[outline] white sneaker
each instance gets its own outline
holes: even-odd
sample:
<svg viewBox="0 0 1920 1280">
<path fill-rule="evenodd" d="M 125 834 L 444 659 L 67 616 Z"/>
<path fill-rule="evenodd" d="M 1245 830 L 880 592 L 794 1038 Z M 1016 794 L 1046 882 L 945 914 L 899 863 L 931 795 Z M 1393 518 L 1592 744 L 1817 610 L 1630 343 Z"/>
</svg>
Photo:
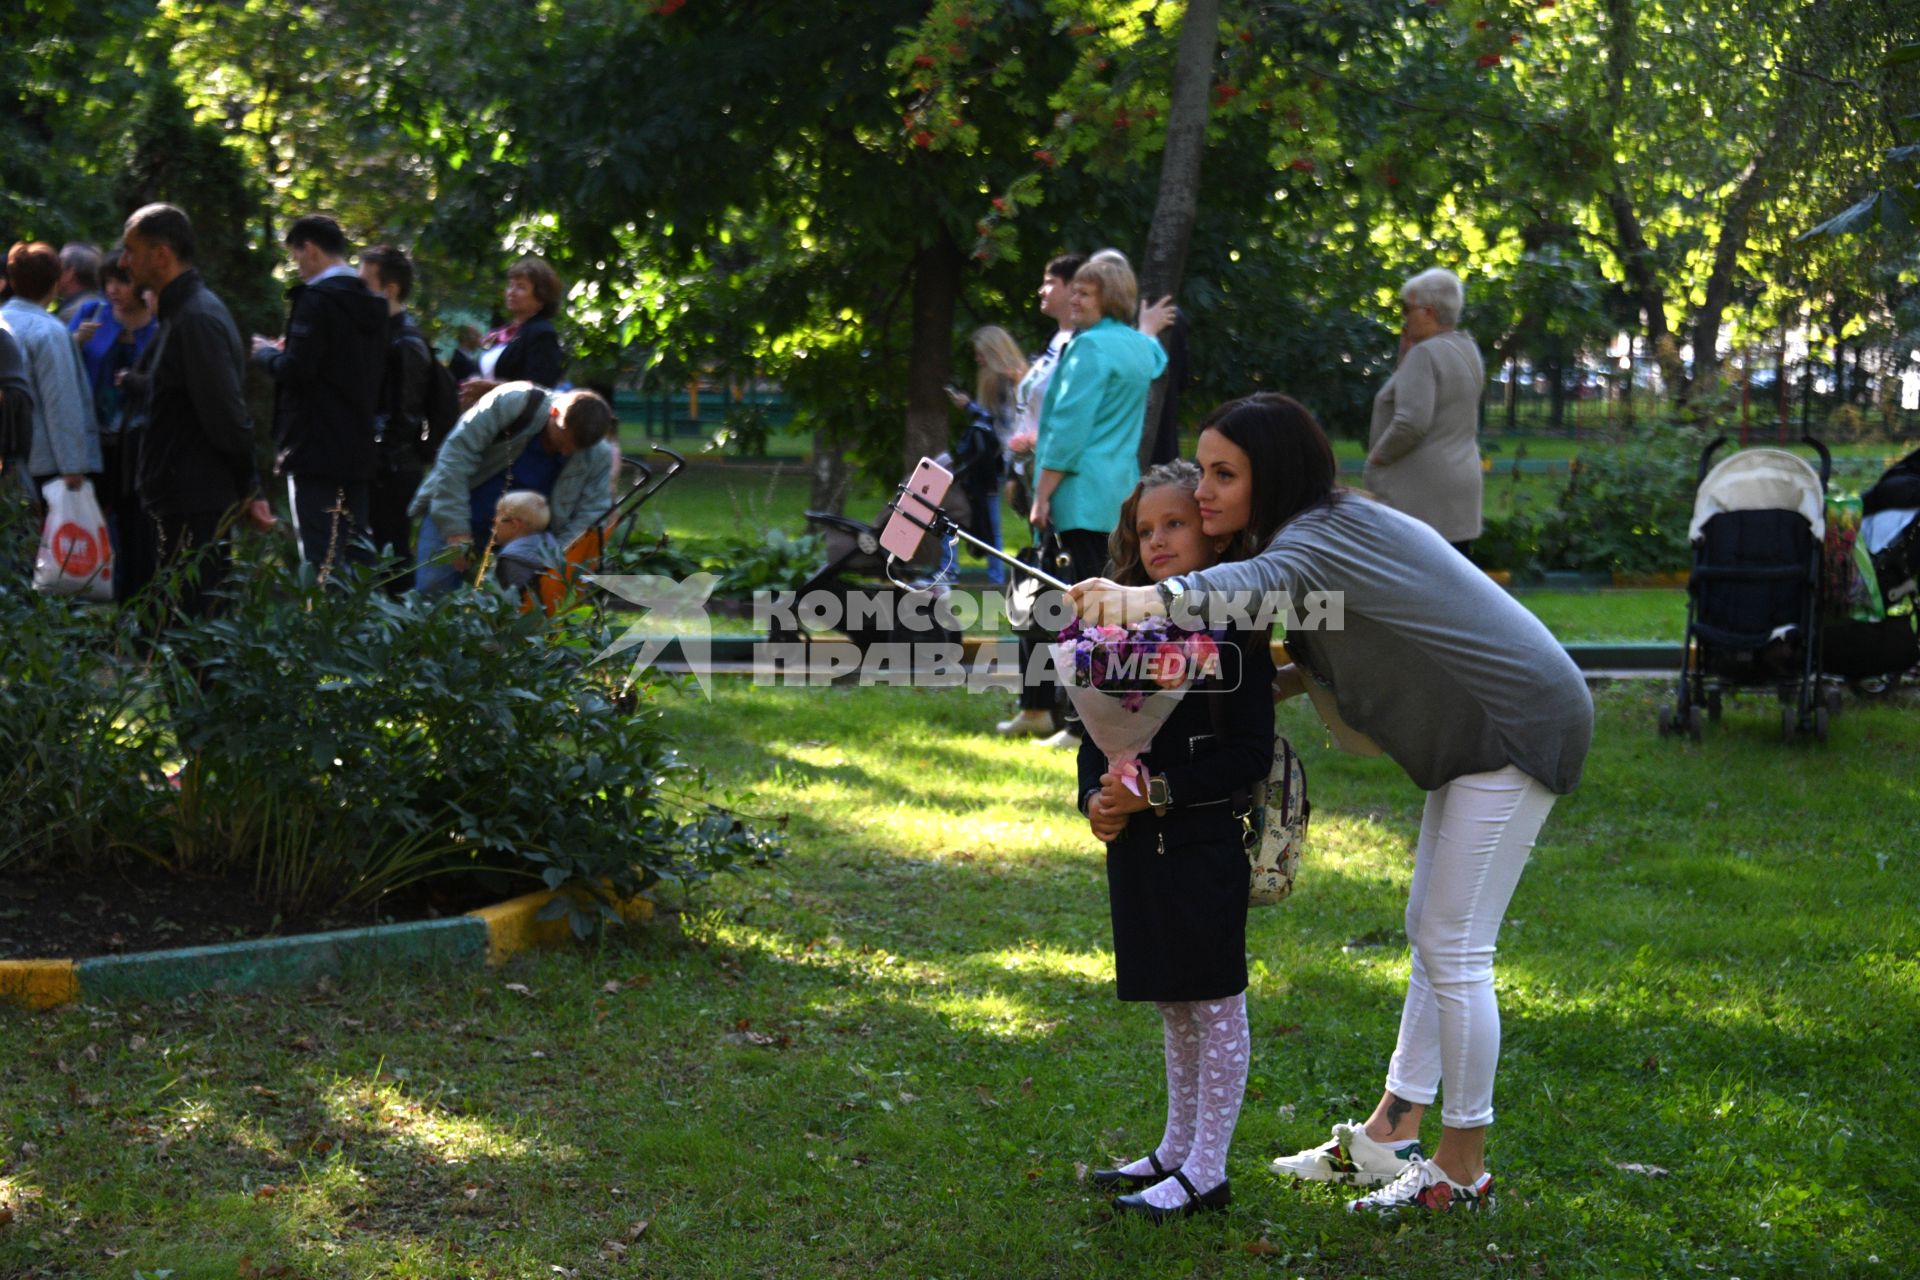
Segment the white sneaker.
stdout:
<svg viewBox="0 0 1920 1280">
<path fill-rule="evenodd" d="M 1408 1169 L 1411 1161 L 1420 1159 L 1423 1153 L 1418 1138 L 1387 1145 L 1370 1139 L 1359 1122 L 1350 1121 L 1332 1126 L 1332 1139 L 1328 1143 L 1273 1160 L 1269 1167 L 1275 1174 L 1307 1180 L 1372 1186 L 1394 1181 Z"/>
<path fill-rule="evenodd" d="M 1049 747 L 1073 750 L 1077 751 L 1081 743 L 1081 737 L 1064 728 L 1053 735 L 1042 740 L 1041 745 Z"/>
<path fill-rule="evenodd" d="M 1349 1203 L 1346 1208 L 1352 1213 L 1394 1213 L 1404 1210 L 1450 1211 L 1455 1209 L 1493 1211 L 1492 1174 L 1485 1171 L 1472 1186 L 1453 1182 L 1436 1164 L 1416 1154 L 1412 1158 L 1406 1171 L 1391 1183 Z"/>
<path fill-rule="evenodd" d="M 1028 736 L 1043 737 L 1054 733 L 1051 715 L 1046 711 L 1028 709 L 1019 711 L 1010 719 L 996 723 L 995 732 L 1002 736 Z"/>
</svg>

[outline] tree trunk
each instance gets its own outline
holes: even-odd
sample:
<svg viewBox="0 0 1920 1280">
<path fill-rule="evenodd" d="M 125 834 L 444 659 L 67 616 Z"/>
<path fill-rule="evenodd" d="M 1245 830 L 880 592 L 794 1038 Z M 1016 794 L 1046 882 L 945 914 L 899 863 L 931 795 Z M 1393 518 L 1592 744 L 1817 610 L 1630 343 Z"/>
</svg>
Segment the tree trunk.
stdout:
<svg viewBox="0 0 1920 1280">
<path fill-rule="evenodd" d="M 1143 300 L 1177 294 L 1196 220 L 1212 68 L 1218 45 L 1219 0 L 1188 0 L 1177 52 L 1158 193 L 1139 276 Z M 1164 376 L 1150 388 L 1137 456 L 1143 469 L 1151 450 L 1167 392 Z"/>
<path fill-rule="evenodd" d="M 942 226 L 935 240 L 916 252 L 912 269 L 911 322 L 905 435 L 902 460 L 902 475 L 909 473 L 921 457 L 931 457 L 949 449 L 951 404 L 943 389 L 950 378 L 954 319 L 965 257 Z"/>
<path fill-rule="evenodd" d="M 1681 390 L 1680 401 L 1684 404 L 1699 389 L 1711 390 L 1717 378 L 1719 363 L 1717 344 L 1725 309 L 1731 300 L 1739 253 L 1746 247 L 1753 211 L 1765 194 L 1770 174 L 1769 162 L 1781 137 L 1778 125 L 1745 169 L 1725 211 L 1702 304 L 1696 315 L 1692 333 L 1693 371 L 1690 382 Z"/>
<path fill-rule="evenodd" d="M 846 445 L 835 433 L 823 428 L 816 428 L 812 434 L 813 457 L 808 510 L 842 514 L 853 471 L 845 456 Z"/>
<path fill-rule="evenodd" d="M 1614 226 L 1627 286 L 1642 310 L 1648 348 L 1669 385 L 1679 385 L 1682 375 L 1677 349 L 1668 326 L 1664 288 L 1659 279 L 1655 252 L 1648 243 L 1628 190 L 1626 176 L 1616 164 L 1609 169 L 1608 207 Z M 1622 127 L 1627 79 L 1631 71 L 1634 36 L 1633 0 L 1607 0 L 1607 93 L 1610 134 L 1617 134 Z"/>
</svg>

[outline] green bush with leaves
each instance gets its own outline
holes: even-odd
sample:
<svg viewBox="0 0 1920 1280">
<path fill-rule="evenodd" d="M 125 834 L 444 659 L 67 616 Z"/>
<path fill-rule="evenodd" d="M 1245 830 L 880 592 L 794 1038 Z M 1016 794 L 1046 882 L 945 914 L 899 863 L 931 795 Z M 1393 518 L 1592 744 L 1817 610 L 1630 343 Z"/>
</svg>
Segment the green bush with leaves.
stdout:
<svg viewBox="0 0 1920 1280">
<path fill-rule="evenodd" d="M 1687 531 L 1692 511 L 1699 455 L 1709 436 L 1696 426 L 1657 421 L 1626 430 L 1613 441 L 1582 448 L 1559 504 L 1540 534 L 1541 555 L 1548 568 L 1639 575 L 1681 571 L 1692 561 Z"/>
<path fill-rule="evenodd" d="M 712 594 L 721 599 L 743 597 L 760 590 L 794 590 L 807 581 L 823 562 L 823 542 L 816 534 L 791 534 L 782 529 L 772 528 L 757 532 L 742 532 L 716 538 L 671 540 L 666 534 L 635 537 L 609 554 L 607 573 L 656 575 L 680 579 L 699 572 L 713 573 L 719 578 Z"/>
<path fill-rule="evenodd" d="M 1475 559 L 1489 569 L 1506 569 L 1523 576 L 1543 571 L 1582 571 L 1606 574 L 1647 575 L 1685 571 L 1692 563 L 1687 531 L 1692 511 L 1699 455 L 1710 435 L 1696 426 L 1655 421 L 1631 428 L 1608 440 L 1583 445 L 1564 488 L 1550 505 L 1538 509 L 1524 497 L 1515 500 L 1506 514 L 1488 517 L 1474 548 Z"/>
<path fill-rule="evenodd" d="M 777 840 L 691 798 L 697 772 L 669 747 L 644 696 L 620 685 L 625 671 L 591 663 L 604 641 L 581 609 L 554 621 L 492 591 L 464 591 L 436 600 L 388 598 L 368 576 L 349 573 L 317 589 L 308 570 L 261 564 L 248 571 L 223 617 L 182 627 L 170 636 L 167 676 L 179 746 L 186 758 L 173 817 L 173 861 L 182 870 L 250 871 L 260 894 L 284 905 L 372 900 L 430 876 L 474 872 L 503 888 L 532 879 L 601 904 L 668 879 L 688 883 L 778 857 Z"/>
<path fill-rule="evenodd" d="M 157 717 L 151 688 L 99 612 L 30 590 L 23 575 L 0 582 L 0 633 L 6 636 L 4 659 L 0 659 L 0 866 L 55 861 L 83 873 L 114 857 L 156 851 L 164 837 L 154 802 L 167 791 L 162 764 L 166 742 L 164 717 Z"/>
<path fill-rule="evenodd" d="M 84 873 L 135 856 L 190 874 L 250 879 L 262 899 L 286 908 L 368 904 L 431 876 L 475 875 L 488 893 L 543 886 L 568 891 L 559 902 L 583 933 L 619 899 L 665 880 L 692 886 L 721 871 L 765 865 L 783 853 L 779 837 L 703 800 L 705 777 L 667 744 L 653 701 L 657 686 L 629 684 L 624 666 L 592 662 L 608 641 L 584 607 L 553 620 L 495 592 L 465 590 L 437 601 L 389 598 L 369 576 L 350 572 L 321 587 L 310 568 L 285 566 L 272 551 L 239 569 L 224 616 L 172 628 L 156 650 L 125 637 L 141 633 L 134 617 L 31 592 L 21 571 L 0 584 L 0 625 L 9 639 L 0 666 L 0 866 L 53 865 Z M 22 533 L 12 507 L 0 513 L 0 541 L 17 563 Z"/>
</svg>

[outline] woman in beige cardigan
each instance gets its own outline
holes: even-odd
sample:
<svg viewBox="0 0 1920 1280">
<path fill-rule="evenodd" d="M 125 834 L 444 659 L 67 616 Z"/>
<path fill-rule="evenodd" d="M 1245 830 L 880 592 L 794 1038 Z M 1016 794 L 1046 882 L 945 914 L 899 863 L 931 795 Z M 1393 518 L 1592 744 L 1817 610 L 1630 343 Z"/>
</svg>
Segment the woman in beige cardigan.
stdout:
<svg viewBox="0 0 1920 1280">
<path fill-rule="evenodd" d="M 1465 555 L 1482 529 L 1482 469 L 1477 443 L 1478 410 L 1485 380 L 1484 365 L 1472 337 L 1456 328 L 1465 298 L 1462 283 L 1455 273 L 1438 267 L 1409 278 L 1400 291 L 1403 327 L 1399 367 L 1375 397 L 1363 484 L 1378 500 L 1433 527 Z"/>
</svg>

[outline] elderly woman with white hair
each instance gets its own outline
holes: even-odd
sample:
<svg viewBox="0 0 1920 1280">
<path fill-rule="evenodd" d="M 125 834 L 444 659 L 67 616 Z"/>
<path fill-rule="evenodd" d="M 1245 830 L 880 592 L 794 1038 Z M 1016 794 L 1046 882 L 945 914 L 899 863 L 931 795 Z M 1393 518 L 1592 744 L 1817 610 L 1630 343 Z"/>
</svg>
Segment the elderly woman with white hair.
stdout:
<svg viewBox="0 0 1920 1280">
<path fill-rule="evenodd" d="M 1431 526 L 1465 555 L 1482 530 L 1482 468 L 1477 442 L 1478 412 L 1486 376 L 1481 356 L 1471 336 L 1457 328 L 1464 301 L 1463 284 L 1454 272 L 1436 267 L 1407 279 L 1400 292 L 1403 327 L 1399 366 L 1375 397 L 1363 485 L 1380 501 Z"/>
</svg>

